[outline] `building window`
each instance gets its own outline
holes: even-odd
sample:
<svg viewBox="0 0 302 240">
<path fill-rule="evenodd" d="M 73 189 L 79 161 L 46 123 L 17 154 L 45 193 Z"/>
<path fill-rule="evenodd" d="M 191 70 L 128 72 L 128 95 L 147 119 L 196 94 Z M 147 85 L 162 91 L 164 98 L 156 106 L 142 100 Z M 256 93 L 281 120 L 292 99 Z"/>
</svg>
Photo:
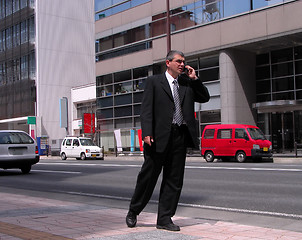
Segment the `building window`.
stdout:
<svg viewBox="0 0 302 240">
<path fill-rule="evenodd" d="M 301 77 L 302 72 L 301 51 L 301 46 L 298 47 L 290 48 L 273 51 L 256 56 L 256 80 L 257 102 L 262 102 L 280 100 L 293 100 L 300 99 L 301 95 L 299 90 L 302 88 Z"/>
<path fill-rule="evenodd" d="M 151 1 L 152 0 L 95 0 L 95 12 L 96 12 L 95 16 L 95 20 L 98 20 L 123 11 L 137 6 Z"/>
</svg>

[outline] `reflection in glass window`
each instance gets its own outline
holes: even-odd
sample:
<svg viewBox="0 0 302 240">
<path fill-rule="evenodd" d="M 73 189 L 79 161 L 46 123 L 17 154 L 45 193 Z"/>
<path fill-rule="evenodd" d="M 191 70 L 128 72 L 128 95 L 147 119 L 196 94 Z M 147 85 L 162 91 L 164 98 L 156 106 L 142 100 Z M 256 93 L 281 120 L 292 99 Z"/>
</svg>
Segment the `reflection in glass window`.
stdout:
<svg viewBox="0 0 302 240">
<path fill-rule="evenodd" d="M 130 2 L 131 1 L 127 2 L 126 2 L 116 6 L 112 8 L 112 14 L 115 14 L 126 10 L 130 8 L 131 7 Z"/>
<path fill-rule="evenodd" d="M 114 93 L 117 94 L 127 93 L 132 92 L 132 80 L 131 82 L 127 82 L 116 84 L 114 86 Z"/>
<path fill-rule="evenodd" d="M 134 7 L 145 3 L 151 1 L 151 0 L 104 0 L 95 0 L 95 12 L 96 12 L 95 16 L 95 20 L 98 20 L 123 11 Z"/>
<path fill-rule="evenodd" d="M 129 70 L 125 70 L 127 71 L 118 72 L 114 73 L 114 82 L 122 82 L 120 81 L 130 80 L 131 78 L 131 71 Z"/>
<path fill-rule="evenodd" d="M 296 76 L 295 81 L 296 85 L 296 89 L 300 89 L 301 91 L 302 87 L 302 75 L 298 76 Z"/>
<path fill-rule="evenodd" d="M 20 3 L 19 0 L 13 0 L 13 11 L 14 13 L 18 11 L 19 11 L 20 7 Z"/>
<path fill-rule="evenodd" d="M 113 105 L 113 97 L 108 97 L 99 99 L 97 99 L 97 106 L 103 108 L 108 107 L 112 107 Z"/>
<path fill-rule="evenodd" d="M 139 68 L 133 69 L 133 77 L 134 79 L 141 78 L 149 76 L 148 75 L 149 68 L 147 67 L 143 67 Z"/>
<path fill-rule="evenodd" d="M 272 77 L 279 77 L 284 76 L 293 75 L 293 63 L 291 62 L 287 63 L 272 65 Z"/>
<path fill-rule="evenodd" d="M 0 0 L 0 19 L 1 19 L 5 17 L 5 0 Z"/>
<path fill-rule="evenodd" d="M 135 116 L 140 115 L 141 109 L 141 105 L 139 104 L 140 105 L 135 105 L 134 108 L 134 115 L 137 115 Z"/>
<path fill-rule="evenodd" d="M 215 129 L 207 129 L 204 134 L 204 139 L 214 139 L 214 137 Z"/>
<path fill-rule="evenodd" d="M 27 0 L 20 0 L 20 9 L 27 7 Z"/>
<path fill-rule="evenodd" d="M 5 38 L 4 40 L 5 32 L 4 31 L 0 31 L 0 52 L 4 51 L 5 49 Z"/>
<path fill-rule="evenodd" d="M 145 84 L 145 79 L 138 79 L 140 80 L 135 80 L 133 86 L 133 90 L 135 91 L 144 90 Z"/>
<path fill-rule="evenodd" d="M 272 84 L 273 92 L 281 91 L 294 90 L 294 78 L 292 77 L 288 77 L 286 78 L 281 78 L 273 79 Z"/>
<path fill-rule="evenodd" d="M 141 92 L 137 92 L 139 93 L 134 93 L 133 96 L 133 102 L 136 103 L 141 103 L 142 101 L 143 93 Z"/>
<path fill-rule="evenodd" d="M 128 129 L 132 127 L 132 119 L 130 118 L 126 118 L 122 119 L 119 119 L 115 120 L 115 128 L 121 129 L 124 128 Z"/>
<path fill-rule="evenodd" d="M 215 67 L 217 68 L 213 68 L 204 70 L 200 70 L 199 72 L 199 76 L 201 76 L 203 81 L 205 82 L 210 81 L 218 80 L 219 78 L 219 67 Z"/>
<path fill-rule="evenodd" d="M 5 69 L 4 64 L 0 63 L 0 86 L 4 84 L 5 82 Z"/>
<path fill-rule="evenodd" d="M 108 74 L 106 75 L 105 75 L 97 77 L 97 86 L 106 85 L 112 83 L 112 74 Z"/>
<path fill-rule="evenodd" d="M 23 44 L 27 42 L 28 42 L 28 33 L 27 26 L 27 22 L 26 20 L 22 22 L 21 23 L 21 44 Z"/>
<path fill-rule="evenodd" d="M 258 94 L 265 93 L 270 93 L 271 91 L 271 87 L 270 80 L 265 80 L 261 81 L 257 81 L 256 86 L 256 91 Z"/>
<path fill-rule="evenodd" d="M 257 102 L 264 102 L 271 101 L 271 94 L 258 94 L 257 97 Z"/>
<path fill-rule="evenodd" d="M 279 3 L 281 3 L 285 0 L 275 0 L 271 1 L 265 0 L 252 0 L 252 9 L 256 9 L 265 7 Z"/>
<path fill-rule="evenodd" d="M 256 70 L 256 78 L 257 80 L 262 79 L 266 79 L 270 78 L 270 67 L 268 64 L 267 66 L 257 67 Z"/>
<path fill-rule="evenodd" d="M 218 129 L 217 135 L 217 139 L 230 139 L 232 136 L 232 129 Z"/>
<path fill-rule="evenodd" d="M 125 95 L 116 96 L 115 99 L 115 106 L 124 105 L 131 104 L 132 102 L 132 95 L 130 94 L 123 94 Z"/>
<path fill-rule="evenodd" d="M 115 117 L 119 117 L 132 116 L 132 108 L 131 106 L 128 106 L 124 107 L 119 107 L 115 108 L 114 112 L 115 116 Z"/>
<path fill-rule="evenodd" d="M 224 4 L 223 15 L 225 17 L 227 17 L 235 15 L 246 12 L 250 11 L 250 0 L 239 0 L 241 1 L 233 0 L 224 0 Z"/>
<path fill-rule="evenodd" d="M 247 138 L 247 134 L 245 130 L 246 129 L 240 128 L 236 128 L 235 131 L 235 138 L 238 139 L 243 139 Z"/>
<path fill-rule="evenodd" d="M 298 61 L 296 61 L 295 64 L 295 73 L 298 74 L 302 74 L 302 60 Z"/>
<path fill-rule="evenodd" d="M 98 112 L 100 112 L 100 116 L 101 120 L 103 118 L 112 118 L 113 116 L 113 109 L 111 108 L 109 109 L 102 109 Z"/>
<path fill-rule="evenodd" d="M 22 56 L 21 59 L 21 78 L 22 80 L 27 79 L 28 79 L 28 56 L 26 55 L 27 56 Z"/>
<path fill-rule="evenodd" d="M 293 91 L 291 92 L 285 92 L 272 94 L 273 101 L 278 100 L 294 100 L 294 93 Z"/>
</svg>

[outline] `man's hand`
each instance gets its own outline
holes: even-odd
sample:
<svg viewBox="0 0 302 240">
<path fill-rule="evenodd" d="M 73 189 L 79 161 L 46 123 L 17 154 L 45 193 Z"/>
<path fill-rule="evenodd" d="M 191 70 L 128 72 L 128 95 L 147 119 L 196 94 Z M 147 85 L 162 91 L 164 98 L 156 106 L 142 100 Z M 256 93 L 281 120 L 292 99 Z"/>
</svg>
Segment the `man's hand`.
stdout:
<svg viewBox="0 0 302 240">
<path fill-rule="evenodd" d="M 150 146 L 151 146 L 151 143 L 154 142 L 153 137 L 151 136 L 146 136 L 143 140 L 144 142 Z"/>
<path fill-rule="evenodd" d="M 196 74 L 195 69 L 188 65 L 185 66 L 185 67 L 187 70 L 187 74 L 190 79 L 194 80 L 198 79 L 197 75 Z"/>
</svg>

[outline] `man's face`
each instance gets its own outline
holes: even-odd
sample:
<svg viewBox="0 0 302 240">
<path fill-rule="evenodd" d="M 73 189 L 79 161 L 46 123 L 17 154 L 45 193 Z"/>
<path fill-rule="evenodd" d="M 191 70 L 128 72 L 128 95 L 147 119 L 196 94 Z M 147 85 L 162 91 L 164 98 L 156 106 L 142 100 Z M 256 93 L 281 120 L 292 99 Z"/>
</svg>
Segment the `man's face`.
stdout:
<svg viewBox="0 0 302 240">
<path fill-rule="evenodd" d="M 176 78 L 178 75 L 182 73 L 185 65 L 185 58 L 177 54 L 176 54 L 173 59 L 172 61 L 167 60 L 166 63 L 168 72 L 174 77 Z"/>
</svg>

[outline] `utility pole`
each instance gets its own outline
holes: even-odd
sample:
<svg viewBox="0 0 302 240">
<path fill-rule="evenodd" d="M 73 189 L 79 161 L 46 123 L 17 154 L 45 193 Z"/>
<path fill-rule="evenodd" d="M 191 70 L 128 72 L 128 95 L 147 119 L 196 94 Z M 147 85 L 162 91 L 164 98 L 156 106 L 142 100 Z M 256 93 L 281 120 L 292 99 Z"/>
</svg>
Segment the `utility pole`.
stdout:
<svg viewBox="0 0 302 240">
<path fill-rule="evenodd" d="M 166 8 L 167 16 L 166 25 L 167 41 L 167 54 L 171 49 L 171 36 L 170 21 L 170 9 L 169 0 L 166 0 Z"/>
</svg>

